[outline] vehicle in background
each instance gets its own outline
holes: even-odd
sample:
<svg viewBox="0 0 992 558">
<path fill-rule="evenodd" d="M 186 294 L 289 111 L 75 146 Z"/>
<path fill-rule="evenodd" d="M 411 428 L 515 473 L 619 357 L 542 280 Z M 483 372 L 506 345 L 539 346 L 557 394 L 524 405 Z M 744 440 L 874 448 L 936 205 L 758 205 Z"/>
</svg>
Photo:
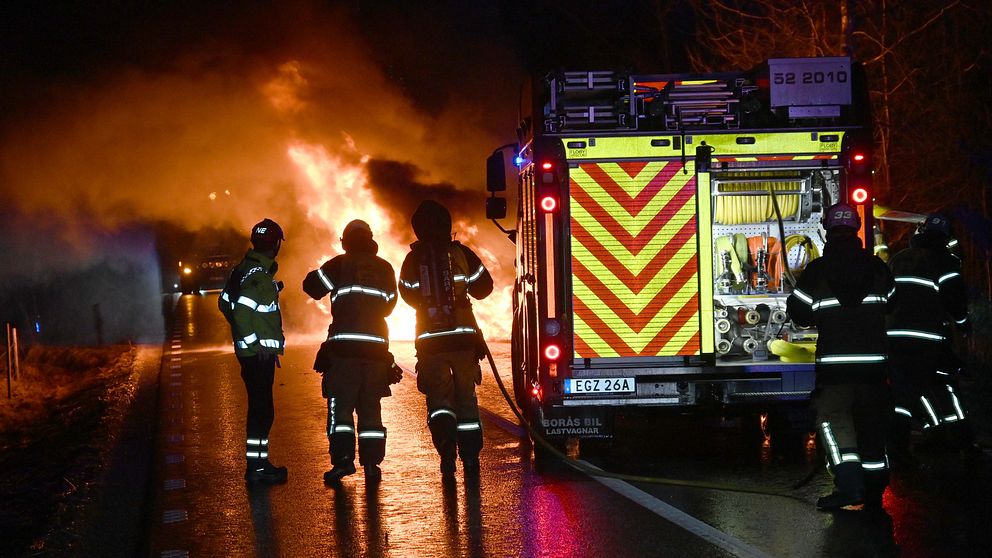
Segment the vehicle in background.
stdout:
<svg viewBox="0 0 992 558">
<path fill-rule="evenodd" d="M 611 437 L 614 411 L 638 408 L 682 413 L 710 409 L 726 417 L 763 415 L 763 422 L 799 434 L 810 420 L 806 405 L 814 386 L 815 331 L 793 325 L 784 304 L 805 264 L 824 250 L 823 214 L 831 204 L 844 201 L 857 208 L 864 225 L 858 236 L 872 249 L 872 136 L 867 89 L 860 66 L 845 57 L 773 59 L 752 70 L 710 74 L 636 74 L 608 71 L 557 72 L 534 81 L 530 93 L 524 93 L 517 142 L 496 150 L 487 162 L 487 216 L 516 243 L 512 338 L 513 381 L 516 401 L 549 439 Z M 507 200 L 494 194 L 506 190 L 507 147 L 517 168 L 515 229 L 509 232 L 498 221 L 506 216 Z"/>
<path fill-rule="evenodd" d="M 180 291 L 184 294 L 192 294 L 210 290 L 218 290 L 223 288 L 233 267 L 237 263 L 230 255 L 213 255 L 204 258 L 179 262 Z"/>
</svg>

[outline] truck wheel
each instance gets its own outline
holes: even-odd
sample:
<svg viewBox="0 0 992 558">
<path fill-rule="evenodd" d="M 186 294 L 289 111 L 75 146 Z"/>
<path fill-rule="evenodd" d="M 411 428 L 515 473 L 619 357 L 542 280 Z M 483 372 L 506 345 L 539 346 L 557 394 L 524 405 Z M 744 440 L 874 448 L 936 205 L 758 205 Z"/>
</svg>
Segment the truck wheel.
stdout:
<svg viewBox="0 0 992 558">
<path fill-rule="evenodd" d="M 523 344 L 522 335 L 519 328 L 519 319 L 514 315 L 511 332 L 511 358 L 513 389 L 514 398 L 518 408 L 525 409 L 528 403 L 527 399 L 526 376 L 523 366 Z"/>
<path fill-rule="evenodd" d="M 779 412 L 773 412 L 768 414 L 767 429 L 770 436 L 773 451 L 784 452 L 792 452 L 804 448 L 809 438 L 809 434 L 805 429 L 794 423 L 787 414 Z"/>
<path fill-rule="evenodd" d="M 544 429 L 542 425 L 542 414 L 539 408 L 535 402 L 531 401 L 528 405 L 528 409 L 527 418 L 534 430 L 541 435 L 544 441 L 553 448 L 563 453 L 567 451 L 567 438 L 543 437 L 544 433 Z M 545 464 L 558 460 L 558 456 L 551 452 L 546 446 L 529 434 L 529 440 L 534 452 L 535 462 L 539 464 Z"/>
<path fill-rule="evenodd" d="M 534 452 L 535 461 L 539 466 L 559 461 L 559 457 L 538 441 L 533 440 L 531 441 Z M 568 438 L 546 438 L 545 440 L 556 450 L 567 455 L 568 447 Z"/>
</svg>

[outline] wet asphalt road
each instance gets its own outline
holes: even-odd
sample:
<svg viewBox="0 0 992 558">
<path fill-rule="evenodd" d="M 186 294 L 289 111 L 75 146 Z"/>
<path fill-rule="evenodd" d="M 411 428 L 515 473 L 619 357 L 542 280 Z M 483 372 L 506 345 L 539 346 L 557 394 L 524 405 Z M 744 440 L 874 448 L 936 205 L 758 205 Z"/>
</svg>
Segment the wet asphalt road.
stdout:
<svg viewBox="0 0 992 558">
<path fill-rule="evenodd" d="M 595 452 L 573 447 L 571 453 L 598 466 L 620 472 L 718 483 L 790 494 L 786 497 L 595 479 L 560 464 L 536 465 L 522 431 L 487 373 L 479 393 L 485 436 L 481 478 L 467 483 L 459 470 L 454 483 L 442 483 L 426 423 L 424 402 L 409 374 L 383 402 L 383 420 L 389 432 L 381 486 L 366 486 L 360 470 L 336 489 L 323 486 L 322 473 L 329 468 L 325 428 L 326 408 L 320 393 L 320 377 L 310 369 L 317 345 L 291 344 L 277 372 L 274 390 L 276 418 L 270 437 L 271 460 L 290 469 L 287 485 L 247 488 L 243 483 L 245 393 L 224 320 L 216 310 L 216 295 L 182 297 L 178 302 L 174 329 L 168 336 L 160 381 L 159 430 L 147 545 L 148 556 L 879 556 L 897 542 L 904 556 L 984 556 L 992 514 L 983 508 L 992 492 L 989 458 L 970 463 L 938 452 L 920 454 L 924 465 L 920 472 L 898 476 L 884 500 L 889 515 L 879 517 L 855 513 L 827 514 L 814 510 L 815 497 L 829 491 L 829 479 L 822 471 L 801 491 L 784 490 L 807 472 L 816 458 L 814 448 L 782 447 L 747 439 L 736 425 L 688 418 L 628 419 L 617 424 L 621 437 L 612 448 Z M 406 342 L 392 348 L 403 368 L 413 370 L 413 348 Z M 508 369 L 508 349 L 500 344 L 493 347 L 499 368 Z"/>
</svg>

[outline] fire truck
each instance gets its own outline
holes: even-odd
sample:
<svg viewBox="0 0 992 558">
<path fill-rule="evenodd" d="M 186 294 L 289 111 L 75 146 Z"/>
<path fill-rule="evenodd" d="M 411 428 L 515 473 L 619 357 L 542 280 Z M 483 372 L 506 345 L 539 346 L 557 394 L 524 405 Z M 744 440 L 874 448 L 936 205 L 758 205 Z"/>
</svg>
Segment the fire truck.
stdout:
<svg viewBox="0 0 992 558">
<path fill-rule="evenodd" d="M 820 223 L 828 206 L 845 201 L 856 208 L 864 225 L 859 237 L 872 249 L 872 145 L 871 118 L 863 68 L 848 57 L 774 58 L 749 71 L 701 74 L 644 74 L 614 71 L 559 71 L 532 80 L 522 96 L 517 143 L 497 149 L 487 160 L 487 216 L 516 243 L 511 350 L 514 398 L 533 424 L 549 439 L 612 437 L 615 413 L 634 409 L 718 413 L 724 417 L 764 416 L 786 427 L 801 428 L 814 382 L 815 331 L 792 324 L 784 304 L 805 264 L 823 252 L 825 233 Z M 509 230 L 502 225 L 510 198 L 515 198 L 515 225 Z M 515 182 L 508 198 L 496 195 Z"/>
</svg>

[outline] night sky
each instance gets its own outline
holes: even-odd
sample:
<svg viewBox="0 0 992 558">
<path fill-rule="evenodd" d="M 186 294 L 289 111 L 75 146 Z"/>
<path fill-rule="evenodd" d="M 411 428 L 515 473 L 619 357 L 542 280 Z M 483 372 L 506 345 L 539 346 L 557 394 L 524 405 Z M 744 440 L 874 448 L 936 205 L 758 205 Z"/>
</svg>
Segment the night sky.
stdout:
<svg viewBox="0 0 992 558">
<path fill-rule="evenodd" d="M 40 2 L 16 0 L 0 3 L 0 181 L 0 252 L 19 265 L 0 267 L 0 304 L 24 284 L 44 286 L 98 266 L 147 268 L 153 256 L 165 277 L 177 259 L 217 249 L 212 244 L 240 242 L 248 228 L 263 217 L 276 218 L 290 234 L 283 274 L 298 275 L 338 250 L 339 232 L 350 218 L 370 219 L 390 257 L 396 258 L 412 239 L 407 220 L 415 205 L 427 195 L 443 200 L 452 210 L 459 239 L 477 246 L 504 286 L 512 276 L 512 246 L 484 217 L 484 161 L 493 148 L 514 141 L 520 88 L 527 75 L 560 68 L 581 69 L 627 68 L 657 73 L 690 70 L 689 50 L 700 48 L 696 15 L 708 8 L 694 1 L 568 2 L 545 0 L 457 1 L 223 2 Z M 989 9 L 965 3 L 955 12 L 956 21 L 985 21 Z M 914 126 L 920 137 L 933 137 L 936 129 Z M 963 44 L 988 44 L 958 33 Z M 905 177 L 922 176 L 918 171 L 899 166 Z M 906 160 L 920 160 L 920 155 L 907 151 Z"/>
</svg>

